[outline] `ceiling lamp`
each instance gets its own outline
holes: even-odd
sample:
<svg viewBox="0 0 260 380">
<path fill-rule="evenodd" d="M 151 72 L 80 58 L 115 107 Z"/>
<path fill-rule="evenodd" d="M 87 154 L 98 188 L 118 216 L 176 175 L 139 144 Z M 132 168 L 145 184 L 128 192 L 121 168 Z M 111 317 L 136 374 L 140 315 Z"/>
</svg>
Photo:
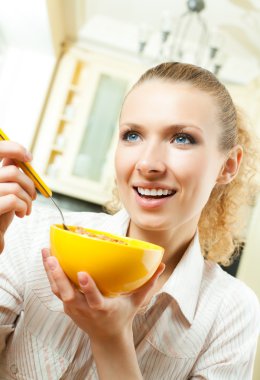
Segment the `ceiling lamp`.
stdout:
<svg viewBox="0 0 260 380">
<path fill-rule="evenodd" d="M 208 26 L 202 15 L 202 13 L 205 8 L 205 1 L 201 0 L 187 0 L 187 10 L 174 22 L 170 11 L 163 11 L 161 18 L 160 29 L 157 34 L 158 35 L 156 56 L 153 57 L 155 61 L 171 60 L 178 61 L 182 61 L 192 63 L 206 67 L 218 75 L 223 63 L 223 58 L 220 51 L 221 39 L 221 35 L 215 27 L 210 31 Z M 139 40 L 139 55 L 145 57 L 149 42 L 149 25 L 143 25 L 140 27 Z"/>
</svg>

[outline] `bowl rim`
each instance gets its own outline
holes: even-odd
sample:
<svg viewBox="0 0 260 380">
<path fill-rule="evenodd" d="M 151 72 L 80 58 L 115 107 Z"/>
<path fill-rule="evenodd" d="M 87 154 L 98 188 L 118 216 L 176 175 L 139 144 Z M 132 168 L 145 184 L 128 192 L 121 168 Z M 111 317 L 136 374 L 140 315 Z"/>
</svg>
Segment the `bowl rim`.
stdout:
<svg viewBox="0 0 260 380">
<path fill-rule="evenodd" d="M 101 235 L 101 234 L 109 237 L 114 238 L 120 241 L 126 242 L 130 243 L 123 246 L 128 247 L 130 247 L 138 249 L 148 249 L 165 252 L 164 247 L 149 242 L 137 239 L 134 239 L 126 236 L 122 236 L 111 233 L 107 231 L 103 231 L 90 228 L 86 227 L 71 225 L 67 225 L 68 228 L 81 228 L 89 232 L 97 235 Z M 81 237 L 82 238 L 89 239 L 97 241 L 101 241 L 110 244 L 118 246 L 118 243 L 107 240 L 104 240 L 89 236 L 88 235 L 80 234 L 71 230 L 65 230 L 62 224 L 52 224 L 50 227 L 51 230 L 57 230 L 61 231 L 66 234 L 73 235 L 77 235 Z"/>
</svg>

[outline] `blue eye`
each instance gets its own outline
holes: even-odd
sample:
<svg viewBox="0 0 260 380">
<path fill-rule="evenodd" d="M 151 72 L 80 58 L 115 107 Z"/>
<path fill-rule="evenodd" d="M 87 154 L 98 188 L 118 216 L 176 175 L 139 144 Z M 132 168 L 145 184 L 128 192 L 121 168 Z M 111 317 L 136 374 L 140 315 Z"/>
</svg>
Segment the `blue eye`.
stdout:
<svg viewBox="0 0 260 380">
<path fill-rule="evenodd" d="M 176 143 L 177 144 L 182 145 L 195 144 L 195 140 L 194 139 L 191 135 L 182 133 L 180 134 L 175 135 L 172 141 Z"/>
<path fill-rule="evenodd" d="M 136 132 L 130 131 L 126 131 L 128 132 L 124 133 L 122 139 L 126 141 L 133 142 L 137 141 L 139 137 L 139 136 Z"/>
</svg>

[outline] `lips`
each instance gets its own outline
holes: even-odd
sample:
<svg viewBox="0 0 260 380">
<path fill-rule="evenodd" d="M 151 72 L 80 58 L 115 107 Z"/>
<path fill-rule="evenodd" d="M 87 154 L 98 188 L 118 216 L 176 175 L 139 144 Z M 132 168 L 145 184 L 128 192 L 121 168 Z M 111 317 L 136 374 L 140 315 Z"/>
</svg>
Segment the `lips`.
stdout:
<svg viewBox="0 0 260 380">
<path fill-rule="evenodd" d="M 168 202 L 175 196 L 176 192 L 177 191 L 170 189 L 172 190 L 167 189 L 170 191 L 173 191 L 169 194 L 165 195 L 143 195 L 138 192 L 138 187 L 134 187 L 133 190 L 134 190 L 135 198 L 137 204 L 142 210 L 147 211 L 157 210 L 157 211 L 163 208 L 167 207 Z M 151 189 L 143 188 L 152 191 L 154 188 Z"/>
</svg>

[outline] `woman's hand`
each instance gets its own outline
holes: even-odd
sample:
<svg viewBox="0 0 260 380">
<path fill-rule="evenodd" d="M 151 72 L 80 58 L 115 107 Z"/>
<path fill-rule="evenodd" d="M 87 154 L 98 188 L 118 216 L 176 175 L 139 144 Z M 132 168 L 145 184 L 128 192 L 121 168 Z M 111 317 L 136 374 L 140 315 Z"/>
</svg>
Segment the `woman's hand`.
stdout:
<svg viewBox="0 0 260 380">
<path fill-rule="evenodd" d="M 18 144 L 11 141 L 0 141 L 0 158 L 2 161 L 2 165 L 0 168 L 0 252 L 2 252 L 4 245 L 4 235 L 15 214 L 19 217 L 23 217 L 30 214 L 32 202 L 36 197 L 36 191 L 33 182 L 15 165 L 15 159 L 26 163 L 32 159 L 31 153 L 27 152 L 25 148 Z"/>
<path fill-rule="evenodd" d="M 149 292 L 154 288 L 156 281 L 164 269 L 165 265 L 161 263 L 153 277 L 143 286 L 134 293 L 114 298 L 109 298 L 105 297 L 101 294 L 92 278 L 85 272 L 78 273 L 78 278 L 81 291 L 76 288 L 65 275 L 55 257 L 50 256 L 50 249 L 43 249 L 42 252 L 44 266 L 50 282 L 53 293 L 63 302 L 65 313 L 70 316 L 75 323 L 84 331 L 89 335 L 93 355 L 96 363 L 98 374 L 100 380 L 113 380 L 116 378 L 127 380 L 139 380 L 143 379 L 138 363 L 133 339 L 132 322 L 135 315 L 140 308 L 145 302 Z"/>
<path fill-rule="evenodd" d="M 75 287 L 62 270 L 56 258 L 50 255 L 50 249 L 42 249 L 44 267 L 48 276 L 53 293 L 63 302 L 65 313 L 84 331 L 88 334 L 91 340 L 96 341 L 102 341 L 115 339 L 120 336 L 126 331 L 132 331 L 132 322 L 135 315 L 140 308 L 145 302 L 148 295 L 154 286 L 158 278 L 164 269 L 165 266 L 162 262 L 153 277 L 143 286 L 131 294 L 113 298 L 104 297 L 99 290 L 90 275 L 84 272 L 77 273 L 81 292 Z"/>
</svg>

